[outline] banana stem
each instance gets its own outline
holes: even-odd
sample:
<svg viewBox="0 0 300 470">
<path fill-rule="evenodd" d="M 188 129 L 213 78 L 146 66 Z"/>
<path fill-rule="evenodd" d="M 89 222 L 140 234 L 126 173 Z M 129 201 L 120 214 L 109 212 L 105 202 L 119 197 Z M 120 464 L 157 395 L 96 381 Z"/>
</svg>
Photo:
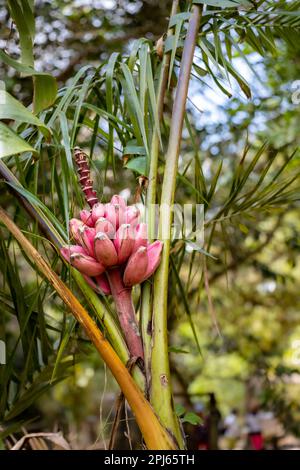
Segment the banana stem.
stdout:
<svg viewBox="0 0 300 470">
<path fill-rule="evenodd" d="M 161 207 L 168 208 L 160 214 L 159 235 L 164 242 L 164 246 L 161 263 L 154 277 L 154 295 L 153 304 L 152 339 L 153 345 L 151 363 L 151 402 L 165 427 L 174 433 L 180 446 L 185 446 L 173 405 L 173 401 L 168 350 L 167 316 L 168 312 L 168 282 L 172 215 L 171 211 L 174 200 L 181 138 L 189 83 L 195 47 L 197 40 L 202 7 L 194 4 L 185 40 L 175 98 L 173 107 L 168 147 L 162 190 Z"/>
</svg>

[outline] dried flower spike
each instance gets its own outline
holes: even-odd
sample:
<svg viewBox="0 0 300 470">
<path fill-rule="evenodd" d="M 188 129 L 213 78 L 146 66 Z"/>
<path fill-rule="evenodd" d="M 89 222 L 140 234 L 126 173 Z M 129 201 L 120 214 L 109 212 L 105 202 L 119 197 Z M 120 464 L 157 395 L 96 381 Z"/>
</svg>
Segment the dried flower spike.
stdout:
<svg viewBox="0 0 300 470">
<path fill-rule="evenodd" d="M 79 178 L 79 182 L 85 195 L 87 202 L 91 208 L 97 203 L 99 202 L 98 200 L 96 191 L 93 188 L 93 182 L 90 175 L 90 169 L 87 156 L 80 148 L 76 147 L 74 149 L 74 158 L 76 162 L 78 168 Z"/>
</svg>

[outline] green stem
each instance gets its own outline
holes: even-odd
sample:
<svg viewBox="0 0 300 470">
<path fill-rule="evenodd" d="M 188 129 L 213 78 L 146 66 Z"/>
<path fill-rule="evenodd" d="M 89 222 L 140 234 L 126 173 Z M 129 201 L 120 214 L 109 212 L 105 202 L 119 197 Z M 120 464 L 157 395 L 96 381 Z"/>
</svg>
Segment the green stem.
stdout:
<svg viewBox="0 0 300 470">
<path fill-rule="evenodd" d="M 155 210 L 157 187 L 158 158 L 159 156 L 159 136 L 157 130 L 154 130 L 151 144 L 149 177 L 146 202 L 147 208 L 147 213 L 148 235 L 149 242 L 153 242 L 155 227 Z M 147 281 L 142 287 L 141 296 L 141 329 L 145 358 L 145 368 L 148 385 L 150 384 L 151 374 L 151 333 L 152 311 L 152 285 Z M 164 54 L 161 66 L 157 95 L 157 106 L 158 120 L 160 123 L 163 117 L 164 102 L 166 91 L 170 64 L 171 52 Z M 176 14 L 178 9 L 179 0 L 173 0 L 171 11 L 170 18 Z M 168 27 L 167 37 L 173 35 L 173 28 Z"/>
<path fill-rule="evenodd" d="M 177 439 L 180 447 L 184 447 L 184 442 L 177 417 L 174 411 L 169 362 L 167 328 L 167 304 L 170 246 L 170 240 L 172 217 L 171 208 L 174 201 L 180 146 L 189 83 L 195 47 L 197 39 L 202 8 L 198 5 L 193 5 L 183 51 L 178 81 L 172 114 L 170 133 L 162 190 L 161 206 L 168 208 L 160 214 L 159 235 L 164 242 L 164 246 L 161 263 L 155 275 L 154 282 L 153 316 L 152 327 L 153 333 L 152 337 L 151 380 L 151 389 L 150 394 L 151 402 L 162 423 Z"/>
</svg>

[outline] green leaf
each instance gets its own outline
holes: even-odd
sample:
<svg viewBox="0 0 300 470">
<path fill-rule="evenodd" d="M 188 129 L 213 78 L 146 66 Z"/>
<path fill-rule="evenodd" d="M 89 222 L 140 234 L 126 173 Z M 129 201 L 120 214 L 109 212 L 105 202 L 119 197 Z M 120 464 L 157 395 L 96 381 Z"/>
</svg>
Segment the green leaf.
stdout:
<svg viewBox="0 0 300 470">
<path fill-rule="evenodd" d="M 199 425 L 203 420 L 196 414 L 192 412 L 187 412 L 182 419 L 183 424 L 184 422 L 189 423 L 193 425 Z"/>
<path fill-rule="evenodd" d="M 131 117 L 135 117 L 133 124 L 136 128 L 138 132 L 142 137 L 143 143 L 146 149 L 146 153 L 148 156 L 149 152 L 147 138 L 144 122 L 144 118 L 139 101 L 134 83 L 133 77 L 130 70 L 126 64 L 122 64 L 121 67 L 124 75 L 125 81 L 122 81 L 123 87 L 125 92 L 126 100 L 131 111 Z"/>
<path fill-rule="evenodd" d="M 60 362 L 61 362 L 63 355 L 64 352 L 68 343 L 74 328 L 76 324 L 76 322 L 75 318 L 71 318 L 68 324 L 60 343 L 52 373 L 51 379 L 50 381 L 52 382 L 57 379 L 58 379 L 57 374 Z"/>
<path fill-rule="evenodd" d="M 131 159 L 125 166 L 128 169 L 130 169 L 142 175 L 145 175 L 146 173 L 147 158 L 145 156 L 143 157 L 139 157 Z"/>
<path fill-rule="evenodd" d="M 61 112 L 59 116 L 60 120 L 60 124 L 65 152 L 65 157 L 63 154 L 61 158 L 62 172 L 62 183 L 63 205 L 65 217 L 65 222 L 67 228 L 69 224 L 69 205 L 70 201 L 69 192 L 69 183 L 73 180 L 75 175 L 72 156 L 70 148 L 70 140 L 68 128 L 68 122 L 65 114 Z"/>
<path fill-rule="evenodd" d="M 253 3 L 251 1 L 245 0 L 237 0 L 239 1 L 234 0 L 236 4 L 237 3 L 240 4 L 242 6 L 249 8 L 253 7 Z"/>
<path fill-rule="evenodd" d="M 36 114 L 49 107 L 54 103 L 57 95 L 57 83 L 55 78 L 48 74 L 36 73 L 33 76 L 34 89 L 33 104 L 33 109 Z"/>
<path fill-rule="evenodd" d="M 181 404 L 177 403 L 176 405 L 175 403 L 175 412 L 178 417 L 182 416 L 185 412 L 185 407 Z"/>
<path fill-rule="evenodd" d="M 249 231 L 248 227 L 241 223 L 239 223 L 238 226 L 241 231 L 246 234 L 250 233 L 249 232 Z"/>
<path fill-rule="evenodd" d="M 39 127 L 45 134 L 49 135 L 50 131 L 43 122 L 39 120 L 36 116 L 19 101 L 17 100 L 6 91 L 2 91 L 1 94 L 2 95 L 0 107 L 0 119 L 6 119 L 18 121 L 27 123 L 32 124 Z"/>
<path fill-rule="evenodd" d="M 74 361 L 73 357 L 67 357 L 59 363 L 58 369 L 60 373 L 57 373 L 58 378 L 50 383 L 52 372 L 52 365 L 47 365 L 34 379 L 30 386 L 26 388 L 24 392 L 14 404 L 5 416 L 5 421 L 9 421 L 19 415 L 25 410 L 31 406 L 41 395 L 47 392 L 50 388 L 58 383 L 68 377 L 70 370 L 74 365 Z"/>
<path fill-rule="evenodd" d="M 207 70 L 204 69 L 197 65 L 198 64 L 193 63 L 193 68 L 197 74 L 201 77 L 202 77 L 208 74 Z"/>
<path fill-rule="evenodd" d="M 33 41 L 34 27 L 31 26 L 34 24 L 33 14 L 29 4 L 28 4 L 27 0 L 22 0 L 21 3 L 15 0 L 8 0 L 8 4 L 11 15 L 16 26 L 17 27 L 20 39 L 21 57 L 22 63 L 25 65 L 34 66 L 33 45 Z"/>
<path fill-rule="evenodd" d="M 5 425 L 2 423 L 0 434 L 0 439 L 4 439 L 10 435 L 12 435 L 20 430 L 22 426 L 26 427 L 27 426 L 32 422 L 34 421 L 34 418 L 29 419 L 27 418 L 28 419 L 24 419 L 17 421 L 12 421 L 14 422 L 7 424 L 9 425 Z"/>
<path fill-rule="evenodd" d="M 106 78 L 105 76 L 106 84 L 106 105 L 107 111 L 111 114 L 113 114 L 114 99 L 113 94 L 113 85 L 114 73 L 119 54 L 120 53 L 114 52 L 110 57 L 107 64 L 106 71 Z M 113 162 L 114 152 L 114 127 L 109 120 L 109 128 L 108 151 L 108 161 L 111 159 Z"/>
<path fill-rule="evenodd" d="M 57 105 L 54 111 L 49 120 L 48 125 L 51 126 L 53 125 L 55 121 L 58 117 L 60 112 L 63 111 L 67 112 L 66 111 L 76 91 L 78 82 L 81 78 L 92 66 L 88 65 L 85 66 L 80 68 L 80 70 L 79 70 L 71 81 L 59 103 Z"/>
<path fill-rule="evenodd" d="M 176 43 L 174 34 L 170 36 L 168 38 L 167 36 L 164 47 L 164 52 L 166 53 L 172 51 L 175 47 L 175 52 L 177 48 L 183 48 L 184 44 L 184 41 L 180 39 L 178 39 L 177 43 Z"/>
<path fill-rule="evenodd" d="M 120 124 L 123 128 L 129 130 L 127 131 L 131 131 L 131 127 L 124 122 L 122 121 L 112 114 L 109 113 L 103 109 L 88 103 L 84 103 L 83 106 L 84 107 L 93 111 L 99 115 L 99 116 L 103 116 L 107 118 L 110 122 L 117 124 Z"/>
<path fill-rule="evenodd" d="M 142 146 L 135 145 L 133 144 L 129 144 L 124 148 L 123 153 L 125 155 L 138 155 L 145 156 L 146 154 L 145 148 Z"/>
<path fill-rule="evenodd" d="M 33 105 L 34 113 L 37 113 L 46 108 L 52 105 L 55 101 L 57 94 L 57 83 L 55 78 L 49 74 L 36 71 L 33 67 L 26 65 L 15 60 L 0 49 L 0 59 L 2 59 L 4 63 L 13 68 L 20 73 L 26 76 L 33 76 L 34 90 Z"/>
<path fill-rule="evenodd" d="M 187 20 L 190 18 L 191 14 L 190 12 L 183 12 L 174 15 L 170 18 L 169 27 L 170 28 L 176 25 L 177 23 L 186 21 Z"/>
<path fill-rule="evenodd" d="M 33 67 L 23 64 L 7 55 L 4 51 L 0 50 L 0 57 L 3 62 L 9 66 L 13 68 L 19 72 L 25 75 L 31 75 L 35 73 L 40 73 L 35 71 Z"/>
<path fill-rule="evenodd" d="M 0 122 L 0 158 L 6 157 L 24 152 L 36 152 L 36 150 L 30 146 L 27 142 L 18 136 L 17 134 L 4 124 Z"/>
<path fill-rule="evenodd" d="M 149 50 L 149 47 L 147 43 L 143 43 L 139 50 L 139 60 L 140 64 L 139 71 L 139 92 L 140 106 L 142 113 L 145 117 L 146 114 L 145 105 L 146 98 L 147 84 L 147 58 Z"/>
<path fill-rule="evenodd" d="M 172 256 L 171 257 L 171 264 L 179 290 L 185 309 L 191 328 L 194 338 L 197 349 L 201 357 L 202 355 L 201 348 L 198 337 L 195 324 L 192 316 L 192 312 L 187 298 L 186 293 L 184 288 L 176 265 Z"/>
<path fill-rule="evenodd" d="M 26 23 L 28 29 L 32 38 L 32 40 L 34 40 L 35 34 L 35 21 L 33 7 L 34 9 L 34 0 L 22 0 L 21 5 L 22 3 L 23 10 L 24 20 Z"/>
<path fill-rule="evenodd" d="M 158 117 L 158 112 L 156 96 L 153 76 L 153 72 L 151 62 L 150 55 L 148 52 L 147 61 L 147 75 L 146 73 L 148 87 L 149 97 L 150 102 L 152 110 L 154 125 L 155 123 L 155 129 L 157 133 L 161 148 L 162 149 L 163 147 L 160 129 L 160 125 Z"/>
<path fill-rule="evenodd" d="M 216 190 L 217 184 L 218 183 L 222 168 L 223 164 L 223 161 L 221 161 L 215 173 L 211 182 L 211 185 L 207 197 L 209 201 L 211 200 Z"/>
<path fill-rule="evenodd" d="M 217 260 L 217 258 L 210 253 L 208 252 L 203 248 L 196 243 L 191 241 L 186 241 L 186 245 L 193 249 L 193 250 L 201 253 L 213 259 Z"/>
<path fill-rule="evenodd" d="M 77 129 L 81 111 L 84 100 L 85 97 L 88 91 L 90 84 L 93 79 L 93 75 L 87 75 L 84 80 L 79 92 L 78 91 L 78 96 L 74 115 L 73 120 L 73 127 L 72 132 L 70 137 L 70 141 L 72 148 L 74 145 L 77 133 Z"/>
</svg>

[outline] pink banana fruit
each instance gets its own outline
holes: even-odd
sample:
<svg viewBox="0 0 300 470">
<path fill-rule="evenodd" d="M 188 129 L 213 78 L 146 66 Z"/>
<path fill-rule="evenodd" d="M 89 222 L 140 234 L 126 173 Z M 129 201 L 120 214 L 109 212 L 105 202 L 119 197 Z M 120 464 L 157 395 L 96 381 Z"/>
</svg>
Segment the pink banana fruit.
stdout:
<svg viewBox="0 0 300 470">
<path fill-rule="evenodd" d="M 94 223 L 95 224 L 100 217 L 104 217 L 105 212 L 105 208 L 104 204 L 98 203 L 97 203 L 93 206 L 92 211 L 92 219 Z"/>
<path fill-rule="evenodd" d="M 61 254 L 67 262 L 70 262 L 70 256 L 73 254 L 87 254 L 86 250 L 81 246 L 79 245 L 71 245 L 69 246 L 65 246 L 60 249 L 60 252 Z"/>
<path fill-rule="evenodd" d="M 128 206 L 125 211 L 125 223 L 129 224 L 133 227 L 137 225 L 140 216 L 140 212 L 138 208 L 134 206 Z"/>
<path fill-rule="evenodd" d="M 148 262 L 147 248 L 141 245 L 138 250 L 131 255 L 128 261 L 124 273 L 123 278 L 124 286 L 129 287 L 138 284 L 143 280 L 147 272 Z"/>
<path fill-rule="evenodd" d="M 126 207 L 126 203 L 124 199 L 124 198 L 119 195 L 113 195 L 110 202 L 112 204 L 118 205 L 124 209 L 124 211 Z"/>
<path fill-rule="evenodd" d="M 81 238 L 79 232 L 79 228 L 84 226 L 83 222 L 82 221 L 75 218 L 71 218 L 69 222 L 69 229 L 72 240 L 73 238 L 77 244 L 81 244 Z"/>
<path fill-rule="evenodd" d="M 118 263 L 121 264 L 125 262 L 128 259 L 132 252 L 134 244 L 134 236 L 133 231 L 130 224 L 122 224 L 119 228 L 116 234 L 116 239 L 115 237 L 114 243 L 118 256 Z"/>
<path fill-rule="evenodd" d="M 140 246 L 147 246 L 148 242 L 147 233 L 147 224 L 143 223 L 139 223 L 135 228 L 134 233 L 134 241 L 133 252 L 137 250 Z"/>
<path fill-rule="evenodd" d="M 100 217 L 97 221 L 95 227 L 96 233 L 101 232 L 105 233 L 109 238 L 114 238 L 115 232 L 115 230 L 113 226 L 110 221 L 103 217 Z"/>
<path fill-rule="evenodd" d="M 93 221 L 91 212 L 88 210 L 84 210 L 80 211 L 80 218 L 82 222 L 86 225 L 90 227 L 92 227 L 94 226 L 94 222 Z"/>
<path fill-rule="evenodd" d="M 118 256 L 114 244 L 106 234 L 102 232 L 98 232 L 94 238 L 94 250 L 95 256 L 98 262 L 106 266 L 115 266 L 118 262 Z"/>
<path fill-rule="evenodd" d="M 109 203 L 105 205 L 105 216 L 107 220 L 109 220 L 115 229 L 116 231 L 125 221 L 125 206 L 119 204 L 115 204 Z"/>
<path fill-rule="evenodd" d="M 83 274 L 84 274 L 90 277 L 98 276 L 104 272 L 106 268 L 102 265 L 99 263 L 95 261 L 95 259 L 90 256 L 83 254 L 73 253 L 75 254 L 71 254 L 70 258 L 70 262 L 72 266 L 73 266 Z"/>
<path fill-rule="evenodd" d="M 79 229 L 79 234 L 81 238 L 81 243 L 87 251 L 90 256 L 94 257 L 94 240 L 96 233 L 95 229 L 90 227 L 84 226 L 80 228 Z"/>
<path fill-rule="evenodd" d="M 147 252 L 148 262 L 147 269 L 145 275 L 141 281 L 139 282 L 142 282 L 149 278 L 156 270 L 160 263 L 163 245 L 161 241 L 158 240 L 148 246 L 147 248 Z"/>
</svg>

